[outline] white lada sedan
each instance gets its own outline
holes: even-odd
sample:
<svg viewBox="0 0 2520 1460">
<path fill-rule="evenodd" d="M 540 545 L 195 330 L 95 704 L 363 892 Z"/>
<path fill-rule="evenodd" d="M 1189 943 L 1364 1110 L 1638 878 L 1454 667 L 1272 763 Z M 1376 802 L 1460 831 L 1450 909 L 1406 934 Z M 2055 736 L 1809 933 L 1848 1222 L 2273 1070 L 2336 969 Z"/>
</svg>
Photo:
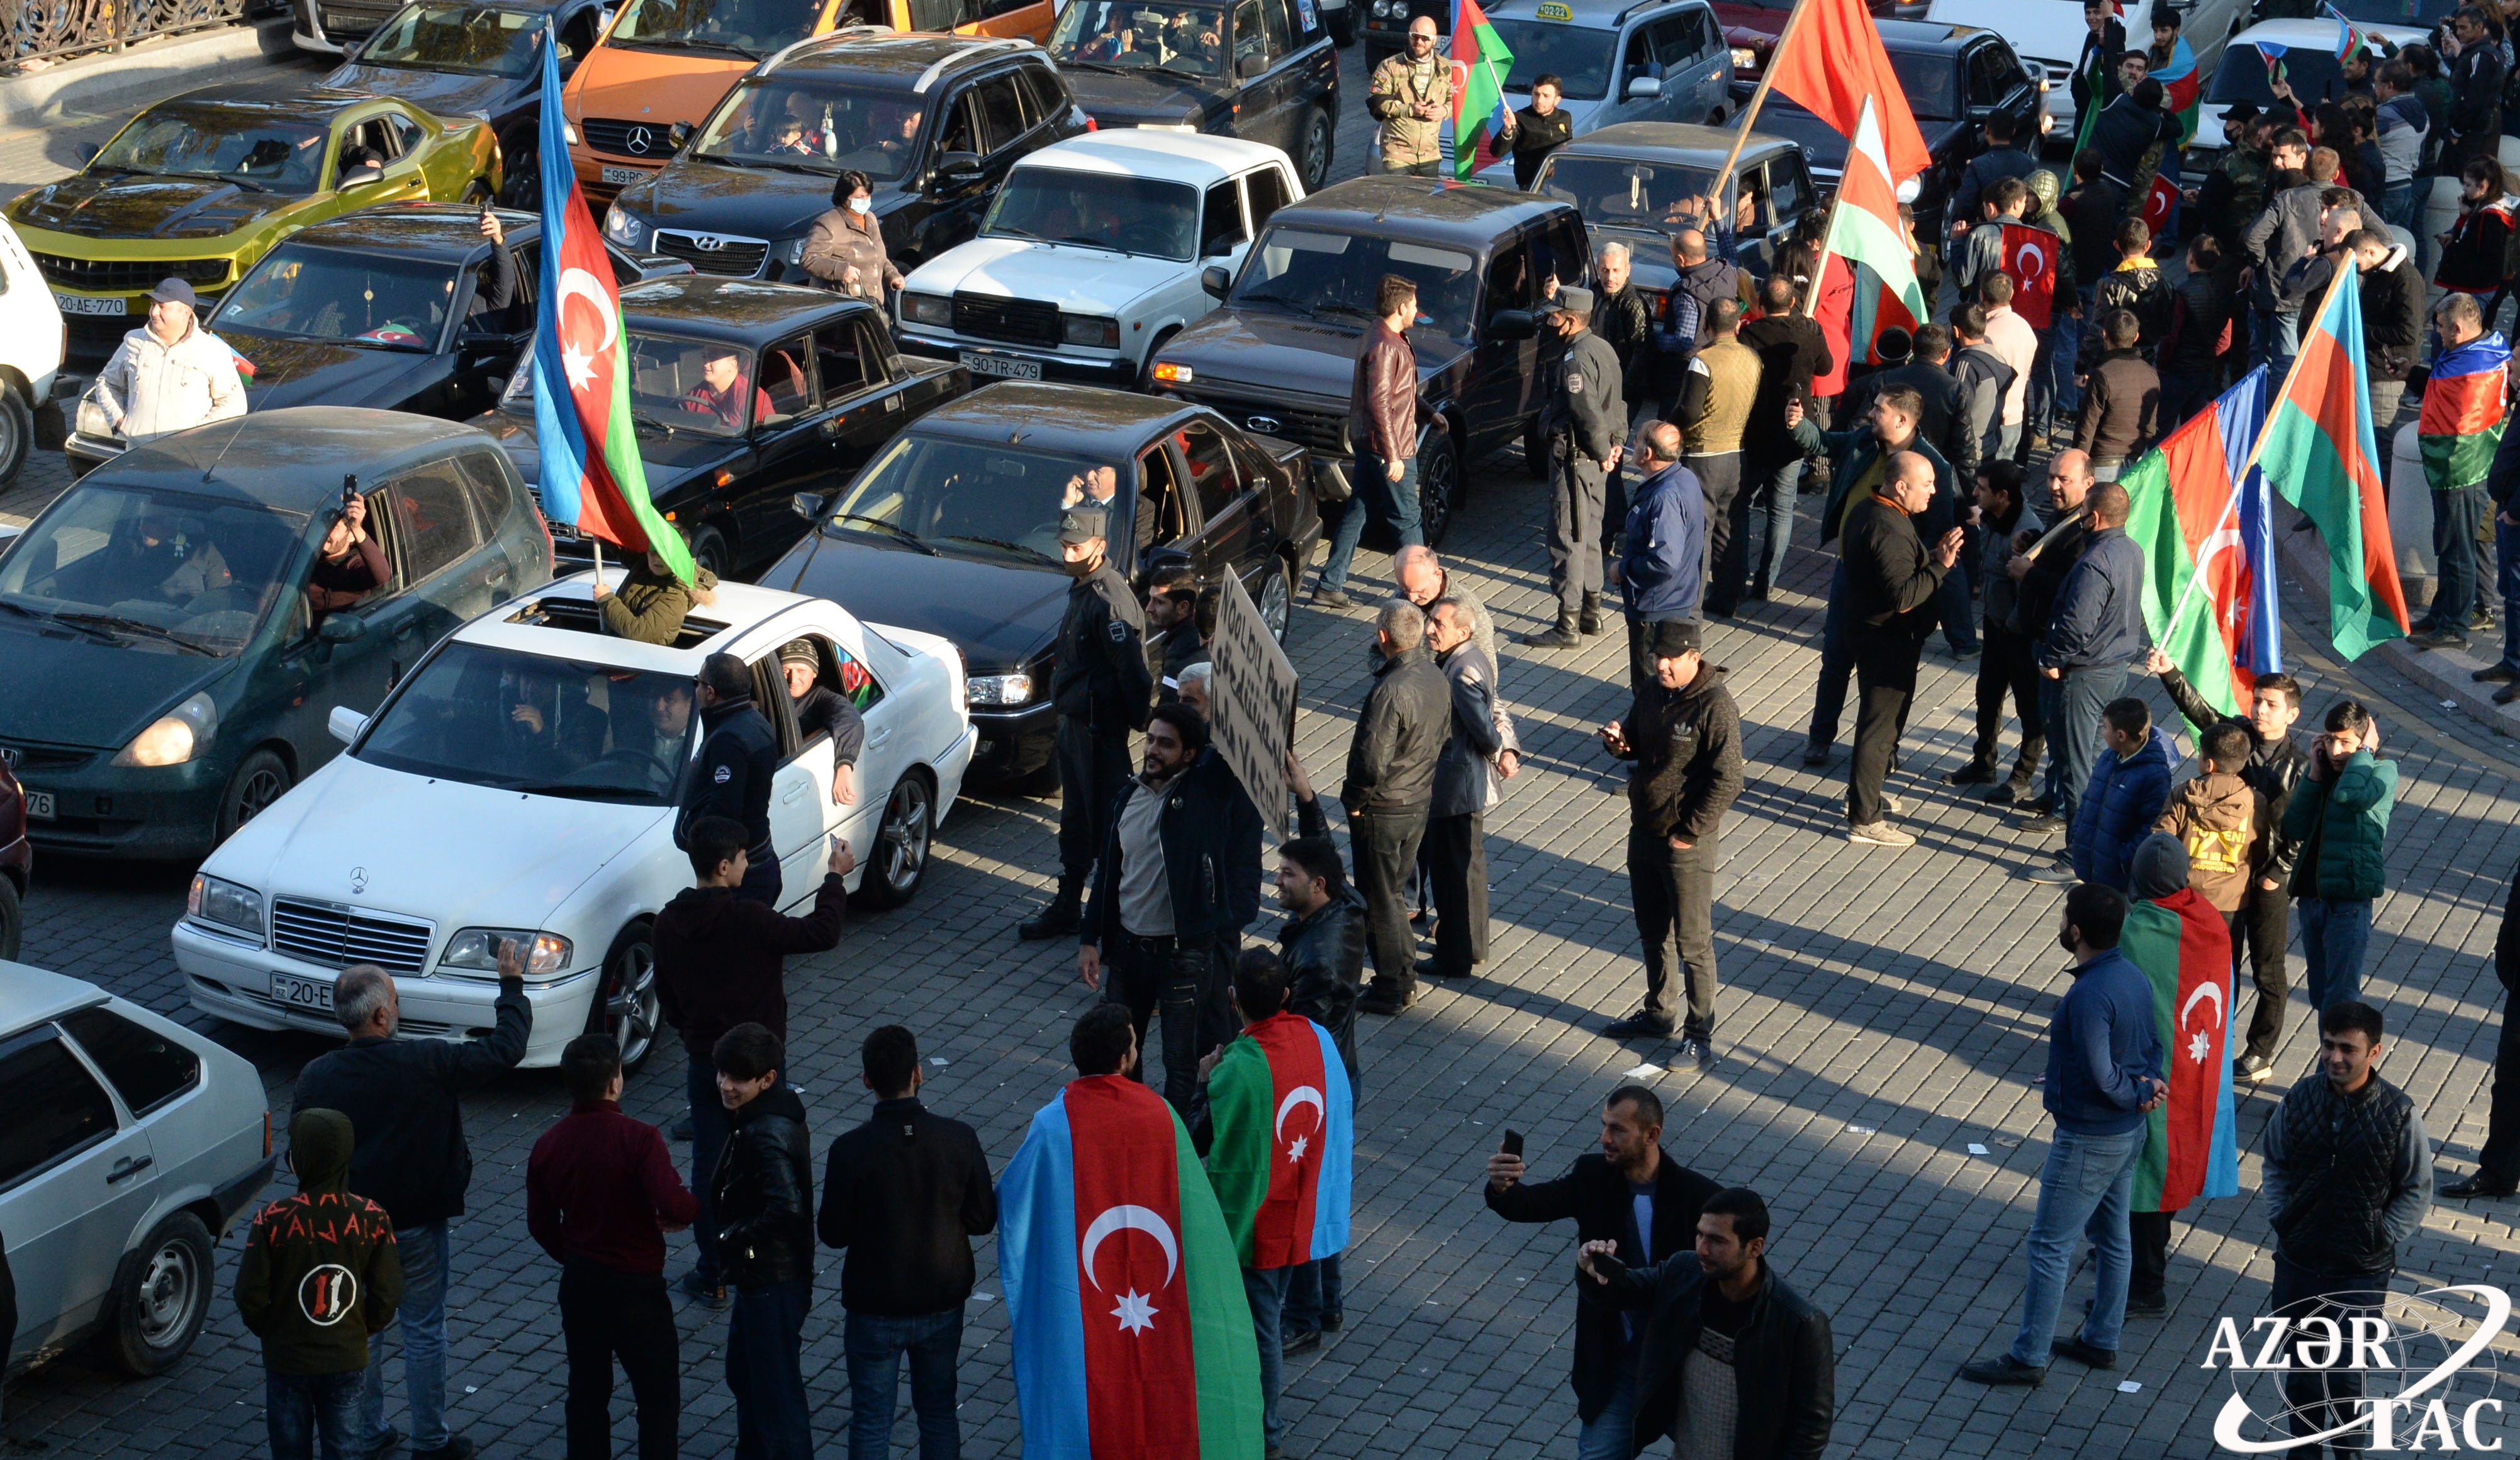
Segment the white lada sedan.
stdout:
<svg viewBox="0 0 2520 1460">
<path fill-rule="evenodd" d="M 878 907 L 908 901 L 922 882 L 936 826 L 955 801 L 974 746 L 959 651 L 938 637 L 862 623 L 832 601 L 740 584 L 721 584 L 714 603 L 694 608 L 676 643 L 656 646 L 602 634 L 584 573 L 494 609 L 449 635 L 399 683 L 371 719 L 335 707 L 330 728 L 350 746 L 218 848 L 201 869 L 171 940 L 196 1008 L 249 1026 L 340 1035 L 331 1007 L 335 976 L 352 963 L 377 963 L 395 975 L 404 1035 L 465 1040 L 493 1027 L 498 943 L 511 938 L 529 951 L 525 980 L 535 1016 L 525 1065 L 554 1066 L 568 1039 L 597 1029 L 615 1035 L 628 1061 L 644 1057 L 659 1024 L 650 939 L 652 916 L 694 878 L 672 836 L 676 805 L 702 736 L 693 685 L 704 657 L 722 650 L 745 659 L 783 752 L 768 810 L 789 909 L 810 900 L 822 877 L 827 833 L 842 835 L 860 860 L 852 891 Z M 858 702 L 867 728 L 853 806 L 832 801 L 833 754 L 827 735 L 799 730 L 780 665 L 782 647 L 799 639 L 813 646 L 819 679 Z"/>
</svg>

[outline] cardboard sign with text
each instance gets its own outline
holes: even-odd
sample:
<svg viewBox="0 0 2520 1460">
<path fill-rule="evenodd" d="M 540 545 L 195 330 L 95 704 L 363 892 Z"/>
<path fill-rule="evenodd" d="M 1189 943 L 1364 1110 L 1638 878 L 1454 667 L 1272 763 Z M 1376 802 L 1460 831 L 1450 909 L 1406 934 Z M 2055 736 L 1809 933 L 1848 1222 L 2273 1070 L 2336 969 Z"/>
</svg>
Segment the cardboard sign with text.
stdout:
<svg viewBox="0 0 2520 1460">
<path fill-rule="evenodd" d="M 1238 577 L 1229 572 L 1224 579 L 1224 596 L 1211 653 L 1212 740 L 1220 756 L 1235 773 L 1271 832 L 1283 836 L 1287 799 L 1284 770 L 1298 681 L 1297 675 Z"/>
</svg>

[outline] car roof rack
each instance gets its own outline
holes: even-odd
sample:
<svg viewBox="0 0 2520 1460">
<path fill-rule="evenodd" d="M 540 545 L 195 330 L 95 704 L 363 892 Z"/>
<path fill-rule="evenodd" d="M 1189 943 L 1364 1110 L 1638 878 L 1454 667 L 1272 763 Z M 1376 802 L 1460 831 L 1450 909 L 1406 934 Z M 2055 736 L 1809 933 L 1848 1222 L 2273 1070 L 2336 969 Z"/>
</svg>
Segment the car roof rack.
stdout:
<svg viewBox="0 0 2520 1460">
<path fill-rule="evenodd" d="M 912 86 L 913 94 L 924 94 L 949 66 L 959 61 L 990 51 L 1016 51 L 1034 48 L 1032 41 L 1012 37 L 982 38 L 957 48 L 932 64 Z"/>
<path fill-rule="evenodd" d="M 832 31 L 804 37 L 784 47 L 759 65 L 756 74 L 767 77 L 797 52 L 811 49 L 818 52 L 836 42 L 857 41 L 903 35 L 886 24 L 869 22 L 843 26 Z"/>
</svg>

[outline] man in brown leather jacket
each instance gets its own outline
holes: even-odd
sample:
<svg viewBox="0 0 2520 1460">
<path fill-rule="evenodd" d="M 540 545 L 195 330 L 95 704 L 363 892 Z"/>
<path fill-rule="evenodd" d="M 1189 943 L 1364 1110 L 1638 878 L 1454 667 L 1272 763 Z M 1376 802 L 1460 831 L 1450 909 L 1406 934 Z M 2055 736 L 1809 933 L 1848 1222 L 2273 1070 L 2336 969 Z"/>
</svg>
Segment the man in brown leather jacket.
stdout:
<svg viewBox="0 0 2520 1460">
<path fill-rule="evenodd" d="M 1389 524 L 1401 547 L 1421 546 L 1416 462 L 1418 411 L 1417 360 L 1405 334 L 1417 315 L 1417 284 L 1399 275 L 1385 275 L 1376 288 L 1376 322 L 1365 334 L 1352 388 L 1349 433 L 1354 449 L 1354 492 L 1334 529 L 1330 552 L 1317 580 L 1311 601 L 1320 606 L 1342 609 L 1353 605 L 1342 588 L 1369 513 Z"/>
</svg>

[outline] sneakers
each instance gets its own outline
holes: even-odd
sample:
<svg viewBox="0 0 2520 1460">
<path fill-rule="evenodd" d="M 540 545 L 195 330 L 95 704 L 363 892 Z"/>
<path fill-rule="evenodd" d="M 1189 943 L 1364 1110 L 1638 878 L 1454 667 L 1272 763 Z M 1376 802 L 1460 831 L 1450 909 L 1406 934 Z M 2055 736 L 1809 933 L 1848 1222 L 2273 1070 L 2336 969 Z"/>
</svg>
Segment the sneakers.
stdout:
<svg viewBox="0 0 2520 1460">
<path fill-rule="evenodd" d="M 2100 1349 L 2091 1345 L 2078 1335 L 2074 1338 L 2051 1340 L 2051 1351 L 2056 1355 L 2071 1358 L 2094 1370 L 2114 1370 L 2117 1356 L 2116 1350 Z"/>
<path fill-rule="evenodd" d="M 2026 819 L 2016 828 L 2022 831 L 2040 834 L 2062 832 L 2068 830 L 2068 823 L 2051 813 L 2042 813 Z"/>
<path fill-rule="evenodd" d="M 2273 1080 L 2275 1071 L 2269 1061 L 2253 1055 L 2245 1055 L 2233 1062 L 2232 1071 L 2234 1078 L 2249 1083 L 2265 1083 Z"/>
<path fill-rule="evenodd" d="M 698 1267 L 686 1272 L 677 1285 L 679 1291 L 688 1298 L 712 1311 L 723 1311 L 732 1306 L 732 1299 L 724 1286 L 702 1286 Z"/>
<path fill-rule="evenodd" d="M 1339 590 L 1317 587 L 1309 597 L 1312 606 L 1335 610 L 1344 610 L 1354 607 L 1353 599 Z"/>
<path fill-rule="evenodd" d="M 2421 648 L 2464 648 L 2470 643 L 2465 630 L 2455 626 L 2444 625 L 2410 637 L 2408 642 Z"/>
<path fill-rule="evenodd" d="M 1829 743 L 1814 739 L 1808 739 L 1801 756 L 1801 763 L 1807 767 L 1819 767 L 1825 766 L 1830 758 L 1831 750 Z"/>
<path fill-rule="evenodd" d="M 2021 1363 L 2007 1352 L 1995 1358 L 1974 1361 L 1964 1366 L 1960 1372 L 1962 1378 L 1972 1382 L 1994 1386 L 2038 1387 L 2044 1380 L 2046 1368 Z"/>
<path fill-rule="evenodd" d="M 1849 826 L 1846 834 L 1850 841 L 1858 844 L 1900 848 L 1915 846 L 1915 837 L 1885 822 Z"/>
<path fill-rule="evenodd" d="M 1676 1065 L 1684 1060 L 1692 1061 L 1699 1074 L 1711 1070 L 1717 1061 L 1710 1040 L 1689 1035 L 1681 1040 L 1673 1052 L 1671 1063 Z"/>
<path fill-rule="evenodd" d="M 1673 1033 L 1674 1025 L 1641 1011 L 1608 1025 L 1603 1031 L 1604 1035 L 1612 1039 L 1666 1038 Z"/>
<path fill-rule="evenodd" d="M 2072 885 L 2079 880 L 2069 861 L 2058 859 L 2041 866 L 2035 867 L 2025 873 L 2027 880 L 2048 885 Z"/>
<path fill-rule="evenodd" d="M 2470 677 L 2473 683 L 2494 683 L 2508 684 L 2520 680 L 2520 670 L 2516 670 L 2507 663 L 2499 662 L 2473 672 Z"/>
<path fill-rule="evenodd" d="M 1943 783 L 1949 785 L 1992 785 L 1998 780 L 1998 773 L 1995 767 L 1972 760 L 1960 768 L 1945 774 L 1942 778 Z"/>
</svg>

